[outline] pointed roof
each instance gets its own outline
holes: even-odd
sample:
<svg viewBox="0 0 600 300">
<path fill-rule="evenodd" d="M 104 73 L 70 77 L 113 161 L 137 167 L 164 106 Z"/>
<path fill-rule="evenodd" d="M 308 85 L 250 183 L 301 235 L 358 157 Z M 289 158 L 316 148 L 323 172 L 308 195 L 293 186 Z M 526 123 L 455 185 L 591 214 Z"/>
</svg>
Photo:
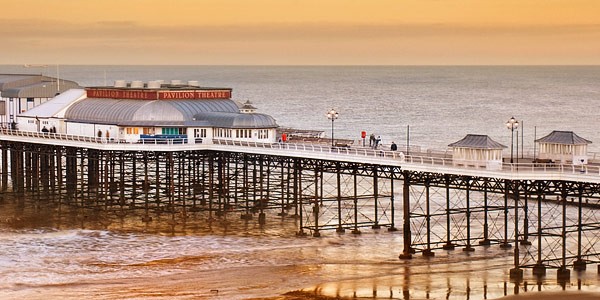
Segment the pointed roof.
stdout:
<svg viewBox="0 0 600 300">
<path fill-rule="evenodd" d="M 536 140 L 536 142 L 545 143 L 555 144 L 576 145 L 588 144 L 592 143 L 592 142 L 579 136 L 571 131 L 557 131 L 555 130 L 546 136 Z"/>
<path fill-rule="evenodd" d="M 252 110 L 256 110 L 257 108 L 252 105 L 252 101 L 251 103 L 248 99 L 243 105 L 241 108 L 241 109 Z"/>
<path fill-rule="evenodd" d="M 487 135 L 467 134 L 464 138 L 456 142 L 452 143 L 448 145 L 449 147 L 464 148 L 489 149 L 502 149 L 507 147 L 493 140 Z"/>
</svg>

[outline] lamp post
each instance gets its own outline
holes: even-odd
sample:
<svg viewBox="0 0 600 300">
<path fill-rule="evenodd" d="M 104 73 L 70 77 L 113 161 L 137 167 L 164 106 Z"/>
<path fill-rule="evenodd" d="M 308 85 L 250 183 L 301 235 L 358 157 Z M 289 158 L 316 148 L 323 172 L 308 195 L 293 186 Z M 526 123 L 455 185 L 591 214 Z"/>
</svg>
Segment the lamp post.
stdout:
<svg viewBox="0 0 600 300">
<path fill-rule="evenodd" d="M 518 128 L 519 124 L 519 122 L 513 117 L 512 117 L 507 121 L 506 125 L 509 130 L 511 130 L 511 155 L 510 162 L 512 165 L 513 161 L 513 150 L 514 134 L 514 130 Z"/>
<path fill-rule="evenodd" d="M 327 112 L 327 118 L 331 120 L 332 121 L 331 134 L 331 142 L 332 148 L 334 145 L 334 122 L 338 117 L 338 112 L 337 112 L 332 108 L 331 110 Z"/>
</svg>

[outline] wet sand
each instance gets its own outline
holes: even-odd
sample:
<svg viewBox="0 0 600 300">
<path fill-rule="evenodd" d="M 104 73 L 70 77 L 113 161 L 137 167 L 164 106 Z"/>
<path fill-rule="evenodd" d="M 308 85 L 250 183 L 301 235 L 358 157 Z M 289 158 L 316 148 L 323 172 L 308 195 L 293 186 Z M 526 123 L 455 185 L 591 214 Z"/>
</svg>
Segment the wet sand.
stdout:
<svg viewBox="0 0 600 300">
<path fill-rule="evenodd" d="M 98 223 L 92 214 L 83 219 L 78 213 L 71 222 L 68 214 L 54 224 L 52 210 L 22 211 L 18 222 L 0 222 L 4 261 L 0 257 L 0 263 L 10 267 L 0 271 L 6 280 L 0 284 L 0 299 L 38 299 L 42 300 L 65 299 L 170 299 L 267 299 L 271 300 L 386 299 L 500 299 L 504 296 L 518 292 L 518 296 L 504 299 L 599 299 L 598 276 L 593 267 L 586 272 L 573 274 L 565 294 L 557 283 L 555 271 L 550 269 L 538 288 L 538 281 L 526 270 L 523 284 L 516 285 L 507 279 L 513 259 L 511 253 L 496 246 L 477 248 L 476 252 L 452 251 L 437 251 L 434 259 L 416 255 L 412 260 L 399 260 L 397 256 L 402 240 L 399 232 L 365 230 L 360 236 L 325 232 L 321 238 L 294 237 L 296 225 L 290 220 L 268 219 L 268 226 L 262 227 L 232 217 L 230 223 L 216 222 L 206 224 L 202 215 L 186 224 L 169 225 L 157 218 L 150 224 L 142 224 L 139 217 L 128 220 Z M 9 203 L 4 203 L 0 221 L 19 212 Z"/>
<path fill-rule="evenodd" d="M 600 299 L 600 293 L 595 293 L 576 291 L 565 291 L 561 292 L 531 292 L 523 294 L 507 296 L 499 299 L 504 300 L 563 300 L 567 299 L 586 300 L 596 300 Z"/>
</svg>

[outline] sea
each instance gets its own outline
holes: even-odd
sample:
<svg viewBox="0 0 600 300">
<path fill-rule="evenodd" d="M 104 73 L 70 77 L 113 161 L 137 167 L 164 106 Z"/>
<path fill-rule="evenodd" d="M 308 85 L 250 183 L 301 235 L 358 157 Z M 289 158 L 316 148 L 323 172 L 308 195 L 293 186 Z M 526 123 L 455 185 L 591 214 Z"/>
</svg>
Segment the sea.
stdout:
<svg viewBox="0 0 600 300">
<path fill-rule="evenodd" d="M 472 252 L 438 251 L 433 259 L 417 255 L 411 260 L 398 260 L 402 247 L 402 233 L 368 229 L 357 235 L 324 231 L 320 238 L 296 236 L 298 220 L 272 215 L 264 226 L 256 220 L 242 220 L 235 215 L 212 218 L 200 213 L 177 219 L 158 216 L 148 224 L 136 216 L 89 211 L 63 205 L 39 203 L 2 194 L 0 201 L 0 299 L 324 299 L 330 298 L 391 299 L 493 299 L 513 294 L 568 290 L 600 291 L 600 276 L 594 268 L 573 274 L 570 281 L 559 283 L 550 269 L 547 278 L 537 279 L 526 269 L 524 281 L 512 282 L 507 274 L 513 263 L 512 252 L 494 247 L 481 247 Z M 381 137 L 384 148 L 394 141 L 402 149 L 407 145 L 442 151 L 468 134 L 484 134 L 509 147 L 516 143 L 521 154 L 532 153 L 535 140 L 555 130 L 571 131 L 592 142 L 588 148 L 591 154 L 600 153 L 600 66 L 250 66 L 30 65 L 0 65 L 0 74 L 41 74 L 74 81 L 83 86 L 112 86 L 116 80 L 166 80 L 198 81 L 201 86 L 233 88 L 233 100 L 252 102 L 259 112 L 273 116 L 281 127 L 323 131 L 326 137 L 360 140 L 362 131 Z M 513 116 L 521 126 L 513 133 L 504 125 Z M 340 115 L 333 123 L 325 116 L 333 107 Z"/>
</svg>

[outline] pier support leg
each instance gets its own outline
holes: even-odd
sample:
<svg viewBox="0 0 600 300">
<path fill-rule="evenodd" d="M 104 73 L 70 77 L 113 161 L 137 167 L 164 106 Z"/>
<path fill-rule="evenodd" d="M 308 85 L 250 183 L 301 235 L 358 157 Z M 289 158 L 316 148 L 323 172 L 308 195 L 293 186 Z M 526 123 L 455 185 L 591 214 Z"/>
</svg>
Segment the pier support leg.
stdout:
<svg viewBox="0 0 600 300">
<path fill-rule="evenodd" d="M 319 229 L 319 217 L 320 211 L 319 190 L 319 168 L 317 167 L 315 168 L 314 181 L 314 189 L 313 208 L 313 212 L 314 218 L 315 228 L 313 232 L 313 237 L 320 237 L 321 235 Z"/>
<path fill-rule="evenodd" d="M 511 279 L 517 279 L 519 280 L 523 278 L 523 271 L 520 267 L 519 261 L 520 257 L 519 250 L 519 219 L 518 217 L 520 188 L 519 183 L 512 181 L 511 184 L 513 193 L 512 193 L 514 201 L 514 221 L 515 238 L 514 261 L 514 268 L 510 270 L 510 275 Z"/>
<path fill-rule="evenodd" d="M 466 225 L 467 235 L 466 240 L 467 244 L 463 250 L 463 251 L 468 252 L 473 252 L 475 249 L 472 247 L 471 242 L 471 217 L 470 196 L 470 178 L 466 178 Z"/>
<path fill-rule="evenodd" d="M 579 197 L 578 198 L 578 220 L 577 233 L 578 239 L 577 248 L 577 259 L 573 265 L 574 270 L 578 271 L 582 271 L 586 269 L 586 262 L 582 258 L 582 234 L 583 230 L 582 217 L 582 201 L 583 187 L 580 182 L 578 190 Z"/>
<path fill-rule="evenodd" d="M 374 224 L 372 225 L 372 229 L 379 229 L 380 227 L 378 217 L 378 207 L 379 195 L 378 184 L 379 180 L 378 176 L 378 172 L 377 166 L 373 166 L 373 173 L 374 179 L 373 177 L 374 199 Z"/>
<path fill-rule="evenodd" d="M 426 223 L 427 237 L 426 246 L 427 248 L 422 252 L 423 256 L 430 257 L 432 257 L 436 254 L 432 251 L 431 246 L 431 226 L 430 203 L 431 200 L 430 195 L 430 182 L 428 178 L 425 183 L 425 190 L 426 212 Z"/>
<path fill-rule="evenodd" d="M 391 223 L 389 229 L 388 227 L 388 231 L 393 232 L 398 230 L 395 226 L 395 206 L 394 181 L 395 176 L 394 171 L 392 168 L 391 173 L 390 185 L 391 193 L 390 203 L 391 211 Z"/>
<path fill-rule="evenodd" d="M 537 263 L 539 264 L 534 265 L 532 269 L 533 276 L 534 275 L 538 277 L 542 277 L 546 275 L 546 268 L 544 265 Z"/>
<path fill-rule="evenodd" d="M 451 231 L 451 227 L 450 206 L 450 179 L 448 175 L 445 175 L 445 179 L 446 183 L 445 185 L 446 195 L 446 243 L 441 247 L 445 250 L 454 250 L 455 246 L 452 242 Z"/>
<path fill-rule="evenodd" d="M 336 230 L 336 232 L 340 233 L 344 233 L 345 229 L 343 228 L 342 219 L 342 214 L 341 210 L 342 206 L 341 193 L 341 168 L 339 162 L 336 165 L 336 178 L 337 198 L 338 220 L 338 226 Z"/>
<path fill-rule="evenodd" d="M 500 246 L 501 249 L 508 249 L 512 248 L 512 246 L 508 241 L 508 218 L 509 210 L 508 206 L 509 190 L 509 182 L 507 179 L 504 184 L 505 185 L 504 202 L 504 239 Z"/>
<path fill-rule="evenodd" d="M 399 256 L 400 259 L 412 259 L 412 250 L 411 252 L 412 241 L 410 225 L 411 225 L 410 220 L 410 175 L 408 171 L 404 171 L 403 174 L 404 179 L 403 192 L 403 252 Z"/>
<path fill-rule="evenodd" d="M 565 282 L 570 280 L 570 270 L 565 266 L 561 266 L 557 271 L 557 280 L 560 282 Z"/>
<path fill-rule="evenodd" d="M 491 244 L 491 242 L 489 239 L 489 225 L 488 221 L 489 217 L 488 208 L 489 210 L 488 199 L 488 178 L 484 179 L 484 205 L 483 210 L 484 214 L 483 233 L 483 239 L 479 241 L 479 245 L 487 246 Z"/>
<path fill-rule="evenodd" d="M 357 170 L 356 167 L 353 171 L 353 198 L 354 218 L 354 228 L 352 231 L 353 234 L 361 234 L 361 232 L 358 228 L 358 201 L 357 180 Z"/>
<path fill-rule="evenodd" d="M 531 245 L 531 242 L 527 239 L 529 239 L 529 218 L 528 203 L 529 197 L 528 193 L 524 193 L 523 220 L 523 233 L 522 238 L 520 241 L 520 245 L 527 246 Z M 526 191 L 528 190 L 527 186 L 527 182 L 523 182 L 525 192 Z"/>
</svg>

